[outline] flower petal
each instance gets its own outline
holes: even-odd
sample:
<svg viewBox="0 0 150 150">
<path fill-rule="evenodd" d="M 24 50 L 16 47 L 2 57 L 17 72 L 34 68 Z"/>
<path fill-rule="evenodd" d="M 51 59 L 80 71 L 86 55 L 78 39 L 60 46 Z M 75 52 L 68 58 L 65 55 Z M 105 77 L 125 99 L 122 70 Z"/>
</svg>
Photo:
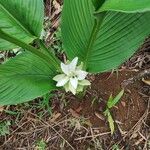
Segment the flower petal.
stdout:
<svg viewBox="0 0 150 150">
<path fill-rule="evenodd" d="M 69 65 L 69 71 L 72 72 L 70 71 L 75 71 L 78 61 L 78 57 L 75 57 L 71 62 Z"/>
<path fill-rule="evenodd" d="M 67 75 L 63 74 L 58 74 L 60 75 L 56 75 L 53 79 L 53 80 L 58 82 L 58 81 L 62 79 Z"/>
<path fill-rule="evenodd" d="M 75 71 L 77 65 L 78 59 L 78 57 L 76 57 L 68 64 L 61 63 L 61 68 L 63 72 L 67 75 L 68 75 L 72 72 Z"/>
<path fill-rule="evenodd" d="M 78 84 L 78 79 L 76 78 L 70 78 L 70 84 L 74 87 L 72 88 L 76 89 Z"/>
<path fill-rule="evenodd" d="M 69 83 L 69 91 L 71 91 L 75 96 L 76 92 L 76 89 L 74 88 L 70 82 Z"/>
<path fill-rule="evenodd" d="M 77 76 L 78 80 L 82 80 L 86 78 L 84 77 L 86 77 L 88 73 L 85 71 L 79 70 L 75 72 Z"/>
<path fill-rule="evenodd" d="M 91 85 L 91 83 L 87 80 L 86 79 L 81 81 L 80 80 L 79 85 L 86 86 Z"/>
<path fill-rule="evenodd" d="M 68 76 L 64 77 L 61 81 L 60 79 L 56 85 L 58 87 L 64 86 L 69 80 Z"/>
<path fill-rule="evenodd" d="M 65 65 L 64 63 L 61 63 L 61 68 L 63 72 L 67 75 L 69 75 L 69 65 Z"/>
</svg>

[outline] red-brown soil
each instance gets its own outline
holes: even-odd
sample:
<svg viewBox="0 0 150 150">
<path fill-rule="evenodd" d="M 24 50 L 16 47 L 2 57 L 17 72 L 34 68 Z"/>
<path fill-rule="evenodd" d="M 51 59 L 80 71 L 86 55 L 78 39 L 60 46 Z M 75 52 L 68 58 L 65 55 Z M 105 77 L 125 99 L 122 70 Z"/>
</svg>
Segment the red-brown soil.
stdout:
<svg viewBox="0 0 150 150">
<path fill-rule="evenodd" d="M 108 127 L 106 120 L 104 119 L 103 112 L 105 109 L 107 100 L 111 94 L 116 95 L 120 92 L 124 83 L 124 82 L 128 82 L 126 80 L 136 76 L 137 72 L 127 71 L 120 71 L 122 72 L 118 72 L 118 76 L 116 73 L 111 74 L 109 73 L 104 73 L 100 75 L 95 76 L 93 80 L 91 88 L 87 90 L 87 92 L 84 98 L 83 99 L 79 99 L 78 97 L 70 99 L 67 108 L 75 111 L 78 115 L 89 119 L 92 126 L 93 127 L 100 127 L 102 130 L 107 131 L 109 130 Z M 122 129 L 126 131 L 130 130 L 133 126 L 139 119 L 146 109 L 147 107 L 147 103 L 146 99 L 141 96 L 140 92 L 142 92 L 141 89 L 144 85 L 145 84 L 140 81 L 138 81 L 125 87 L 125 92 L 119 103 L 112 109 L 112 113 L 114 117 L 115 120 L 121 124 Z M 94 103 L 92 106 L 92 101 L 94 101 Z"/>
</svg>

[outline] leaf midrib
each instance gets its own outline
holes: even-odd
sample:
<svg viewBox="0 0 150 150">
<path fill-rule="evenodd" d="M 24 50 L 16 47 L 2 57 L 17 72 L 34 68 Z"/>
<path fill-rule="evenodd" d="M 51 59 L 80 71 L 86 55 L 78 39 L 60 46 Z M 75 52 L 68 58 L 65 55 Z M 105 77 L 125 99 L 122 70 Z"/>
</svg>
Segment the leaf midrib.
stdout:
<svg viewBox="0 0 150 150">
<path fill-rule="evenodd" d="M 84 68 L 87 69 L 87 64 L 89 55 L 91 51 L 93 45 L 97 36 L 99 30 L 103 22 L 103 20 L 105 17 L 106 12 L 105 12 L 103 13 L 102 13 L 97 16 L 96 17 L 94 25 L 92 31 L 91 36 L 90 36 L 86 51 L 86 54 L 84 62 Z"/>
<path fill-rule="evenodd" d="M 27 76 L 33 77 L 31 76 L 35 77 L 40 76 L 38 77 L 43 77 L 50 78 L 50 76 L 49 75 L 41 74 L 21 74 L 17 73 L 19 74 L 7 75 L 4 76 L 5 77 L 11 77 L 16 76 L 14 77 L 21 76 L 26 76 L 29 77 Z M 3 76 L 2 76 L 2 77 L 3 77 Z"/>
<path fill-rule="evenodd" d="M 0 2 L 0 6 L 4 11 L 6 13 L 10 16 L 10 19 L 11 17 L 13 21 L 17 23 L 15 24 L 17 24 L 27 33 L 32 37 L 34 38 L 33 34 L 29 32 L 29 30 L 18 20 L 3 6 Z"/>
</svg>

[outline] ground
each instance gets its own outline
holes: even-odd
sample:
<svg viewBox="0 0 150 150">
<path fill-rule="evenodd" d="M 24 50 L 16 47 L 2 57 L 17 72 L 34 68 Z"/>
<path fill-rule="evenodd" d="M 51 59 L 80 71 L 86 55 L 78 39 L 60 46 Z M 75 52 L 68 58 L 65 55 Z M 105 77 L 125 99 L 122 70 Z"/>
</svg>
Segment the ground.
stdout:
<svg viewBox="0 0 150 150">
<path fill-rule="evenodd" d="M 84 96 L 74 96 L 70 93 L 65 94 L 65 91 L 54 91 L 49 99 L 49 104 L 50 108 L 45 104 L 42 98 L 39 98 L 31 102 L 14 106 L 0 107 L 0 150 L 53 150 L 121 150 L 146 150 L 150 149 L 150 86 L 145 82 L 150 79 L 150 41 L 148 38 L 144 44 L 136 54 L 125 63 L 117 70 L 114 71 L 96 75 L 91 75 L 88 77 L 92 84 L 87 90 Z M 61 50 L 61 43 L 59 37 L 58 24 L 59 26 L 59 18 L 61 10 L 61 1 L 53 1 L 53 3 L 46 2 L 46 15 L 50 18 L 51 24 L 49 27 L 48 23 L 49 19 L 46 19 L 46 30 L 48 31 L 47 44 L 53 46 L 59 57 L 64 60 L 65 56 Z M 122 88 L 126 89 L 124 95 L 116 106 L 111 109 L 111 113 L 115 122 L 115 131 L 113 135 L 111 135 L 107 119 L 103 113 L 106 108 L 106 104 L 108 99 L 111 94 L 114 96 L 118 94 Z M 4 58 L 13 57 L 14 53 L 6 52 L 0 60 L 2 62 Z"/>
</svg>

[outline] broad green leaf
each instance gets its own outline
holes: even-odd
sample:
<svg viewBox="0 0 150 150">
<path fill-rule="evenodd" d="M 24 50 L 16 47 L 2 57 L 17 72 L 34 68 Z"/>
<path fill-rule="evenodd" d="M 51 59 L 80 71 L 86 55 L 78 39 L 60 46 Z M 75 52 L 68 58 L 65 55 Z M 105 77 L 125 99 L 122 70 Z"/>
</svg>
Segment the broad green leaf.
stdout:
<svg viewBox="0 0 150 150">
<path fill-rule="evenodd" d="M 101 21 L 102 14 L 98 17 L 97 15 L 98 21 L 96 21 L 96 17 L 93 15 L 95 12 L 94 7 L 92 1 L 88 0 L 65 0 L 64 5 L 62 19 L 62 32 L 64 47 L 68 57 L 72 60 L 74 57 L 78 56 L 81 62 L 82 60 L 86 66 L 87 71 L 94 73 L 108 71 L 108 70 L 117 68 L 117 67 L 131 56 L 139 47 L 143 42 L 146 37 L 150 34 L 150 26 L 149 28 L 150 20 L 150 12 L 134 14 L 119 13 L 115 12 L 110 12 L 106 13 L 105 18 Z"/>
<path fill-rule="evenodd" d="M 40 49 L 37 49 L 32 46 L 28 44 L 27 44 L 19 39 L 16 38 L 8 34 L 7 34 L 0 29 L 0 37 L 1 37 L 7 41 L 8 41 L 17 45 L 23 48 L 24 49 L 25 49 L 38 56 L 49 63 L 51 65 L 58 70 L 60 69 L 59 65 L 59 61 L 51 52 L 50 53 L 42 42 L 40 45 Z"/>
<path fill-rule="evenodd" d="M 100 9 L 100 7 L 104 2 L 106 0 L 92 0 L 94 7 L 95 5 L 96 11 L 99 7 Z"/>
<path fill-rule="evenodd" d="M 22 103 L 33 99 L 39 96 L 41 96 L 47 93 L 51 90 L 55 89 L 55 86 L 52 80 L 56 72 L 54 70 L 47 62 L 35 55 L 31 53 L 29 53 L 25 52 L 21 54 L 1 65 L 0 66 L 0 105 L 6 105 Z"/>
<path fill-rule="evenodd" d="M 106 0 L 104 4 L 99 9 L 97 12 L 97 13 L 105 11 L 116 11 L 129 13 L 142 12 L 150 11 L 150 1 L 148 0 Z"/>
<path fill-rule="evenodd" d="M 122 91 L 114 98 L 113 99 L 112 94 L 110 97 L 107 103 L 107 107 L 110 108 L 111 108 L 117 104 L 123 95 L 124 94 L 124 90 L 120 90 Z"/>
<path fill-rule="evenodd" d="M 28 44 L 29 43 L 33 41 L 36 38 L 40 36 L 42 30 L 44 15 L 43 1 L 41 0 L 0 0 L 0 29 L 9 34 Z M 0 38 L 0 50 L 6 50 L 11 49 L 17 47 L 17 46 Z"/>
</svg>

